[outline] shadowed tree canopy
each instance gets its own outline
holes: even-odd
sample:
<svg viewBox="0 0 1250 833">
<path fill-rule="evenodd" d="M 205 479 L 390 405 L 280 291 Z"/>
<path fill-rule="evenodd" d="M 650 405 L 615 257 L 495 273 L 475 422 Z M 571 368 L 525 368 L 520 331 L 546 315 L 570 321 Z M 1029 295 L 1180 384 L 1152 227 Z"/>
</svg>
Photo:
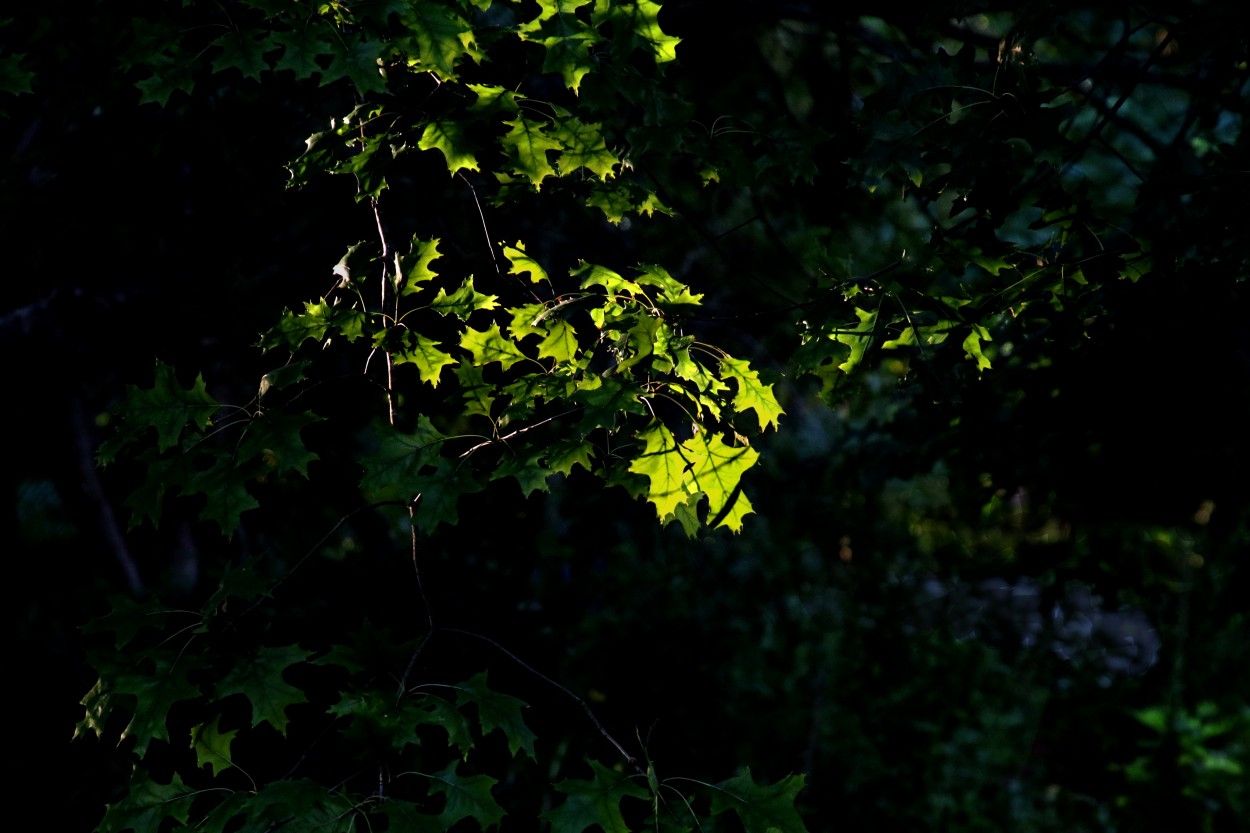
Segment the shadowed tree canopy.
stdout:
<svg viewBox="0 0 1250 833">
<path fill-rule="evenodd" d="M 1234 830 L 1246 813 L 1250 731 L 1240 594 L 1250 497 L 1244 478 L 1250 361 L 1244 210 L 1250 51 L 1228 3 L 936 5 L 608 0 L 390 0 L 186 2 L 47 4 L 0 23 L 3 237 L 17 260 L 0 334 L 16 355 L 23 445 L 48 451 L 10 466 L 18 580 L 34 590 L 19 627 L 27 664 L 51 666 L 35 744 L 76 774 L 72 827 L 105 831 L 328 829 L 703 830 Z"/>
</svg>

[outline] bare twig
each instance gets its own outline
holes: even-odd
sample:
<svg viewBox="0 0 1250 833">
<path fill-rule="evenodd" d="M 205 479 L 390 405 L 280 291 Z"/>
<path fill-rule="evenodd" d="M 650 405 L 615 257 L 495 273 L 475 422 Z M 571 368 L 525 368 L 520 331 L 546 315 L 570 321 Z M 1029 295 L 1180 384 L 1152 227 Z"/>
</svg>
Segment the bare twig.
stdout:
<svg viewBox="0 0 1250 833">
<path fill-rule="evenodd" d="M 626 750 L 605 728 L 584 700 L 557 681 L 537 670 L 496 641 L 484 635 L 474 632 L 455 628 L 441 627 L 444 631 L 471 637 L 488 643 L 527 671 L 565 694 L 579 705 L 600 733 L 622 756 L 629 764 L 642 771 L 637 764 L 637 758 L 629 754 Z"/>
<path fill-rule="evenodd" d="M 143 595 L 145 588 L 136 563 L 129 551 L 112 507 L 106 498 L 93 460 L 93 445 L 81 399 L 76 395 L 70 401 L 70 413 L 82 482 L 82 488 L 87 497 L 96 507 L 98 524 L 124 575 L 129 592 L 135 596 Z"/>
</svg>

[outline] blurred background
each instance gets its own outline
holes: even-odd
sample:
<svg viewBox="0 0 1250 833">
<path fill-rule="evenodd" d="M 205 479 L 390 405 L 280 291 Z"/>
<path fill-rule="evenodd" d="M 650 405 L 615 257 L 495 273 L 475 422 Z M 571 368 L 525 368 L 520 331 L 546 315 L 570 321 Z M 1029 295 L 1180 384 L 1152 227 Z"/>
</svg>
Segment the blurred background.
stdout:
<svg viewBox="0 0 1250 833">
<path fill-rule="evenodd" d="M 429 601 L 446 624 L 490 635 L 590 702 L 614 736 L 644 741 L 660 772 L 718 781 L 745 764 L 761 779 L 806 773 L 799 805 L 810 830 L 1237 831 L 1250 819 L 1250 624 L 1245 603 L 1250 542 L 1250 339 L 1244 199 L 1247 183 L 1247 38 L 1226 23 L 1232 4 L 1190 2 L 1159 14 L 1128 5 L 1025 4 L 1010 14 L 961 3 L 918 17 L 897 5 L 668 0 L 659 21 L 682 41 L 670 78 L 689 108 L 670 117 L 722 160 L 720 183 L 702 187 L 693 150 L 654 174 L 673 213 L 613 226 L 571 204 L 491 207 L 494 238 L 527 240 L 554 272 L 577 261 L 661 263 L 707 298 L 708 315 L 690 326 L 775 374 L 785 414 L 780 430 L 754 440 L 765 461 L 747 483 L 756 510 L 739 536 L 658 528 L 652 509 L 576 475 L 527 500 L 503 484 L 461 504 L 462 523 L 423 543 Z M 155 359 L 177 366 L 185 386 L 200 372 L 219 402 L 246 402 L 275 361 L 253 346 L 284 308 L 320 295 L 345 247 L 372 234 L 373 215 L 337 180 L 288 191 L 285 164 L 352 99 L 350 89 L 271 77 L 260 85 L 226 77 L 142 106 L 125 52 L 137 28 L 166 14 L 162 3 L 46 3 L 0 25 L 0 236 L 10 264 L 0 320 L 7 355 L 6 555 L 18 652 L 9 685 L 22 797 L 68 829 L 91 830 L 128 777 L 121 754 L 93 740 L 69 741 L 94 676 L 81 627 L 125 596 L 193 607 L 214 591 L 223 565 L 253 556 L 288 565 L 313 552 L 285 625 L 309 646 L 366 626 L 402 647 L 419 634 L 403 518 L 371 513 L 334 526 L 361 503 L 352 479 L 352 419 L 342 389 L 309 399 L 326 421 L 304 435 L 323 457 L 309 482 L 274 484 L 228 543 L 186 501 L 170 502 L 159 530 L 127 524 L 137 470 L 93 465 L 125 386 L 150 386 Z M 854 375 L 793 373 L 802 333 L 823 295 L 906 260 L 891 291 L 938 294 L 927 269 L 945 254 L 932 215 L 949 191 L 997 221 L 999 237 L 1060 263 L 1059 246 L 1125 255 L 1044 313 L 996 318 L 991 369 L 979 373 L 960 351 L 871 350 Z M 610 757 L 605 741 L 544 683 L 505 664 L 487 645 L 444 643 L 422 661 L 471 674 L 490 664 L 492 684 L 525 700 L 553 781 L 570 760 Z M 393 225 L 479 241 L 476 214 L 438 204 L 447 173 L 419 159 L 394 180 L 387 204 Z M 1039 217 L 1057 188 L 1089 231 L 1061 241 Z M 965 86 L 966 118 L 928 93 Z M 1142 240 L 1153 247 L 1140 275 L 1128 276 Z"/>
</svg>

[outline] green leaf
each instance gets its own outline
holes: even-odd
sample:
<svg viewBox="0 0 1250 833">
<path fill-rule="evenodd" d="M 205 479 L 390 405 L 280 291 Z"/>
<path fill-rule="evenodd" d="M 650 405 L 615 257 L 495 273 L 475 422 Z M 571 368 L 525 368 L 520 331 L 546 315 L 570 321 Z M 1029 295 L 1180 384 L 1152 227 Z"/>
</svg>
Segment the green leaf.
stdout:
<svg viewBox="0 0 1250 833">
<path fill-rule="evenodd" d="M 582 80 L 593 68 L 589 50 L 602 40 L 593 28 L 576 16 L 576 9 L 589 4 L 590 0 L 539 0 L 541 11 L 538 18 L 520 27 L 519 33 L 523 39 L 543 44 L 546 52 L 542 71 L 559 73 L 567 86 L 577 93 Z"/>
<path fill-rule="evenodd" d="M 556 171 L 547 158 L 547 152 L 561 150 L 563 146 L 559 141 L 545 134 L 540 123 L 523 118 L 503 122 L 512 128 L 500 141 L 512 159 L 512 171 L 526 178 L 538 189 L 545 178 L 555 175 Z"/>
<path fill-rule="evenodd" d="M 707 496 L 709 521 L 719 518 L 716 526 L 727 526 L 734 532 L 740 531 L 743 517 L 751 511 L 750 503 L 741 492 L 739 485 L 742 475 L 758 461 L 758 453 L 748 447 L 730 447 L 718 436 L 701 431 L 685 443 L 678 443 L 670 430 L 656 419 L 635 436 L 644 443 L 643 452 L 629 464 L 629 471 L 646 476 L 651 483 L 646 498 L 655 506 L 660 520 L 671 520 L 680 505 L 687 503 L 691 495 L 701 493 Z"/>
<path fill-rule="evenodd" d="M 620 809 L 620 802 L 626 798 L 645 800 L 651 797 L 646 790 L 632 782 L 628 776 L 611 770 L 590 759 L 593 776 L 590 780 L 567 779 L 553 786 L 568 797 L 560 806 L 543 812 L 540 817 L 550 821 L 553 833 L 580 833 L 596 825 L 605 833 L 631 833 Z"/>
<path fill-rule="evenodd" d="M 664 297 L 662 301 L 656 303 L 666 310 L 697 306 L 701 304 L 703 295 L 691 293 L 689 287 L 673 278 L 664 268 L 657 265 L 644 264 L 637 267 L 640 273 L 636 280 L 637 284 L 657 286 L 662 289 Z"/>
<path fill-rule="evenodd" d="M 215 522 L 223 534 L 231 538 L 239 526 L 241 513 L 258 508 L 260 504 L 247 490 L 246 485 L 258 471 L 259 464 L 242 469 L 232 454 L 214 449 L 211 454 L 215 462 L 208 468 L 193 474 L 187 479 L 185 490 L 188 495 L 204 494 L 206 503 L 199 516 L 202 520 Z"/>
<path fill-rule="evenodd" d="M 454 706 L 442 698 L 429 696 L 416 701 L 408 699 L 396 703 L 393 693 L 384 693 L 371 688 L 354 696 L 345 697 L 327 710 L 331 714 L 347 720 L 347 728 L 343 730 L 344 736 L 374 748 L 382 744 L 401 751 L 408 745 L 422 745 L 418 729 L 422 724 L 442 727 L 464 756 L 473 745 L 467 720 Z"/>
<path fill-rule="evenodd" d="M 559 118 L 551 135 L 561 143 L 564 149 L 559 158 L 561 173 L 566 176 L 580 167 L 588 169 L 602 180 L 612 177 L 619 160 L 607 147 L 602 125 L 584 123 L 570 115 Z"/>
<path fill-rule="evenodd" d="M 198 699 L 201 695 L 199 689 L 188 681 L 187 673 L 197 670 L 199 663 L 192 658 L 170 651 L 155 653 L 137 667 L 114 674 L 109 681 L 98 683 L 82 702 L 89 714 L 79 725 L 76 734 L 90 732 L 99 736 L 107 717 L 121 698 L 123 707 L 131 709 L 131 719 L 121 733 L 119 742 L 131 738 L 135 740 L 134 753 L 142 758 L 152 739 L 170 741 L 167 723 L 168 714 L 175 703 Z"/>
<path fill-rule="evenodd" d="M 461 347 L 471 353 L 473 365 L 482 366 L 494 362 L 499 362 L 502 369 L 506 370 L 518 362 L 528 358 L 517 346 L 514 342 L 504 336 L 501 332 L 498 324 L 492 324 L 488 330 L 482 331 L 467 329 L 460 342 Z"/>
<path fill-rule="evenodd" d="M 482 369 L 466 362 L 461 362 L 455 368 L 454 372 L 460 387 L 460 398 L 465 416 L 490 416 L 494 400 L 495 386 L 485 381 Z"/>
<path fill-rule="evenodd" d="M 195 86 L 190 66 L 172 66 L 154 67 L 154 74 L 150 78 L 137 82 L 134 86 L 141 92 L 139 104 L 153 103 L 165 108 L 173 93 L 179 91 L 190 94 Z"/>
<path fill-rule="evenodd" d="M 582 277 L 580 288 L 584 289 L 597 285 L 602 286 L 607 290 L 609 298 L 615 299 L 619 294 L 624 294 L 631 298 L 636 298 L 646 294 L 639 283 L 624 278 L 614 271 L 601 266 L 583 262 L 571 273 L 573 277 Z"/>
<path fill-rule="evenodd" d="M 432 780 L 432 791 L 446 795 L 445 808 L 438 818 L 444 830 L 449 830 L 457 823 L 467 818 L 474 818 L 484 831 L 499 824 L 506 814 L 489 791 L 499 781 L 486 775 L 463 776 L 456 773 L 459 762 L 454 761 L 443 770 L 430 776 Z"/>
<path fill-rule="evenodd" d="M 305 302 L 305 312 L 301 314 L 285 311 L 279 323 L 262 337 L 260 345 L 266 351 L 282 346 L 296 348 L 309 339 L 323 342 L 328 332 L 336 330 L 351 342 L 363 335 L 366 321 L 364 314 L 355 308 L 337 306 L 334 302 L 323 299 L 318 302 Z"/>
<path fill-rule="evenodd" d="M 519 240 L 513 247 L 501 244 L 504 257 L 510 262 L 509 274 L 519 275 L 530 274 L 530 283 L 550 283 L 550 279 L 542 266 L 525 252 Z"/>
<path fill-rule="evenodd" d="M 293 822 L 297 822 L 297 828 L 322 833 L 349 833 L 354 830 L 352 808 L 352 803 L 344 797 L 333 793 L 327 788 L 308 779 L 276 781 L 266 785 L 239 807 L 247 820 L 239 829 L 248 833 L 278 830 Z M 224 826 L 237 811 L 220 820 Z"/>
<path fill-rule="evenodd" d="M 456 64 L 466 57 L 478 57 L 480 53 L 475 49 L 473 29 L 464 19 L 447 6 L 430 2 L 406 3 L 405 26 L 412 34 L 415 55 L 408 59 L 409 65 L 424 70 L 433 71 L 442 81 L 454 80 L 456 76 Z"/>
<path fill-rule="evenodd" d="M 638 0 L 633 2 L 604 3 L 596 6 L 596 17 L 609 21 L 617 31 L 617 39 L 626 52 L 636 48 L 646 50 L 658 64 L 676 60 L 676 47 L 680 42 L 679 38 L 666 35 L 659 25 L 658 16 L 662 6 L 650 0 Z"/>
<path fill-rule="evenodd" d="M 322 69 L 316 60 L 318 56 L 335 54 L 336 49 L 334 45 L 310 32 L 306 26 L 286 32 L 275 32 L 270 36 L 274 47 L 281 47 L 283 51 L 273 68 L 277 71 L 292 71 L 297 79 L 306 79 L 320 74 Z"/>
<path fill-rule="evenodd" d="M 328 67 L 323 71 L 320 83 L 324 86 L 343 78 L 349 78 L 362 96 L 370 92 L 380 92 L 386 89 L 386 81 L 380 72 L 379 59 L 386 46 L 381 42 L 363 36 L 357 40 L 349 42 L 334 49 L 332 59 Z"/>
<path fill-rule="evenodd" d="M 239 445 L 239 457 L 244 460 L 254 457 L 260 458 L 266 468 L 280 473 L 293 471 L 304 477 L 308 477 L 308 464 L 320 458 L 306 448 L 300 434 L 302 429 L 323 419 L 310 412 L 288 414 L 274 410 L 266 410 L 249 422 L 245 433 Z"/>
<path fill-rule="evenodd" d="M 192 455 L 178 454 L 168 458 L 160 458 L 154 449 L 148 449 L 136 456 L 137 460 L 147 465 L 145 480 L 124 502 L 124 506 L 132 510 L 127 529 L 132 529 L 140 525 L 146 516 L 154 526 L 159 526 L 165 493 L 170 488 L 177 490 L 185 487 L 195 473 Z M 105 451 L 101 448 L 102 457 Z"/>
<path fill-rule="evenodd" d="M 462 705 L 470 703 L 476 704 L 479 718 L 484 735 L 498 729 L 505 735 L 510 752 L 515 756 L 521 750 L 525 751 L 532 760 L 537 760 L 534 749 L 535 734 L 525 725 L 521 711 L 528 705 L 515 697 L 491 690 L 487 684 L 487 674 L 482 672 L 457 686 L 457 702 Z"/>
<path fill-rule="evenodd" d="M 416 428 L 412 434 L 403 434 L 390 425 L 381 425 L 375 428 L 376 451 L 364 458 L 361 463 L 365 470 L 360 486 L 369 501 L 394 500 L 410 500 L 419 492 L 418 481 L 424 471 L 439 465 L 441 445 L 447 438 L 434 427 L 429 418 L 423 414 L 418 419 Z"/>
<path fill-rule="evenodd" d="M 553 443 L 547 450 L 547 464 L 551 471 L 567 476 L 571 474 L 574 465 L 581 465 L 585 471 L 592 472 L 594 468 L 592 458 L 595 448 L 590 442 L 573 438 Z"/>
<path fill-rule="evenodd" d="M 963 341 L 962 346 L 967 357 L 976 361 L 978 371 L 986 370 L 991 368 L 991 362 L 983 353 L 981 345 L 982 340 L 991 341 L 992 339 L 987 329 L 980 325 L 973 325 L 972 330 Z"/>
<path fill-rule="evenodd" d="M 0 92 L 8 93 L 15 95 L 32 92 L 31 82 L 34 78 L 34 72 L 21 68 L 21 63 L 26 57 L 28 53 L 17 53 L 0 57 Z"/>
<path fill-rule="evenodd" d="M 529 335 L 536 335 L 545 336 L 549 331 L 540 324 L 551 315 L 554 307 L 542 303 L 526 304 L 522 307 L 506 310 L 512 316 L 508 328 L 514 339 L 519 342 Z"/>
<path fill-rule="evenodd" d="M 430 268 L 431 262 L 442 256 L 437 247 L 441 239 L 423 240 L 414 235 L 409 254 L 401 258 L 400 265 L 403 282 L 400 294 L 405 296 L 419 292 L 422 284 L 434 279 L 439 275 Z"/>
<path fill-rule="evenodd" d="M 378 811 L 388 819 L 388 830 L 397 833 L 443 833 L 446 829 L 438 817 L 428 814 L 420 813 L 415 805 L 409 802 L 387 797 L 382 803 Z"/>
<path fill-rule="evenodd" d="M 99 833 L 117 833 L 129 829 L 137 833 L 159 833 L 163 822 L 171 816 L 179 825 L 187 823 L 192 798 L 200 792 L 185 786 L 177 772 L 173 775 L 170 784 L 163 785 L 144 775 L 143 770 L 137 770 L 132 780 L 128 795 L 122 801 L 109 805 L 98 829 Z"/>
<path fill-rule="evenodd" d="M 842 344 L 847 345 L 850 349 L 850 355 L 837 367 L 846 374 L 851 373 L 862 361 L 865 353 L 870 345 L 875 333 L 878 313 L 876 310 L 865 310 L 856 308 L 855 312 L 860 322 L 853 331 L 841 331 L 830 335 L 831 339 Z"/>
<path fill-rule="evenodd" d="M 755 783 L 748 768 L 737 776 L 719 784 L 712 794 L 711 811 L 714 815 L 732 809 L 738 816 L 746 833 L 806 833 L 806 829 L 794 807 L 794 800 L 804 784 L 804 775 L 791 775 L 770 786 L 759 785 Z"/>
<path fill-rule="evenodd" d="M 222 72 L 231 69 L 238 69 L 245 78 L 258 80 L 263 72 L 269 68 L 263 56 L 264 52 L 273 46 L 268 41 L 263 33 L 247 33 L 235 30 L 215 40 L 212 45 L 220 48 L 221 52 L 214 60 L 212 66 L 214 72 Z"/>
<path fill-rule="evenodd" d="M 451 460 L 440 458 L 433 473 L 415 478 L 412 483 L 415 488 L 415 494 L 420 497 L 416 512 L 416 523 L 421 530 L 428 534 L 432 534 L 440 523 L 455 525 L 458 521 L 458 504 L 460 496 L 481 491 L 485 487 L 468 468 L 459 466 Z"/>
<path fill-rule="evenodd" d="M 454 176 L 461 169 L 480 171 L 474 152 L 477 146 L 466 134 L 467 126 L 464 122 L 452 119 L 430 121 L 417 144 L 421 150 L 439 149 L 443 153 L 450 174 Z"/>
<path fill-rule="evenodd" d="M 458 748 L 462 757 L 467 755 L 473 744 L 473 738 L 468 720 L 452 703 L 438 696 L 427 695 L 412 701 L 416 723 L 441 727 L 447 733 L 450 744 Z"/>
<path fill-rule="evenodd" d="M 200 767 L 208 766 L 214 776 L 233 766 L 231 755 L 231 744 L 238 730 L 223 733 L 220 729 L 220 716 L 210 723 L 201 724 L 192 731 L 192 747 L 196 754 L 197 764 Z"/>
<path fill-rule="evenodd" d="M 154 386 L 146 391 L 129 385 L 127 400 L 119 412 L 129 427 L 139 428 L 152 427 L 157 431 L 157 450 L 163 452 L 176 445 L 188 424 L 197 429 L 207 428 L 220 406 L 207 392 L 202 374 L 197 376 L 191 387 L 184 389 L 178 383 L 174 369 L 170 366 L 158 361 L 156 367 Z"/>
<path fill-rule="evenodd" d="M 593 375 L 588 375 L 577 383 L 577 388 L 569 398 L 585 407 L 578 429 L 583 437 L 597 428 L 615 429 L 619 420 L 629 413 L 638 414 L 648 414 L 646 406 L 641 402 L 640 389 L 635 385 L 616 378 Z"/>
<path fill-rule="evenodd" d="M 693 464 L 691 479 L 695 487 L 707 495 L 709 503 L 709 522 L 717 518 L 722 518 L 715 526 L 727 526 L 734 532 L 740 532 L 743 517 L 752 511 L 750 503 L 740 489 L 741 477 L 758 461 L 758 453 L 748 447 L 731 447 L 718 436 L 701 431 L 683 445 Z"/>
<path fill-rule="evenodd" d="M 755 411 L 761 430 L 765 429 L 771 425 L 775 430 L 778 426 L 779 417 L 784 414 L 773 393 L 773 384 L 766 385 L 761 383 L 758 372 L 751 369 L 748 361 L 725 356 L 721 359 L 720 368 L 722 377 L 734 380 L 738 386 L 733 401 L 734 411 L 741 412 L 751 409 Z"/>
<path fill-rule="evenodd" d="M 271 371 L 263 375 L 259 387 L 259 394 L 262 398 L 272 390 L 278 390 L 299 383 L 307 378 L 306 371 L 310 363 L 306 360 L 290 362 L 284 366 Z"/>
<path fill-rule="evenodd" d="M 656 508 L 658 516 L 662 519 L 672 514 L 677 505 L 686 501 L 691 493 L 689 489 L 690 481 L 687 475 L 693 464 L 685 458 L 671 431 L 658 420 L 654 421 L 635 436 L 644 443 L 643 451 L 629 466 L 629 471 L 646 476 L 650 482 L 647 498 Z"/>
<path fill-rule="evenodd" d="M 119 595 L 110 598 L 111 612 L 88 622 L 82 628 L 83 634 L 89 634 L 110 632 L 114 634 L 113 645 L 115 650 L 119 651 L 133 640 L 138 633 L 146 629 L 157 629 L 160 625 L 160 621 L 154 614 L 160 610 L 149 603 L 141 603 L 128 596 Z"/>
<path fill-rule="evenodd" d="M 553 473 L 542 461 L 543 450 L 526 448 L 505 455 L 491 477 L 492 481 L 509 476 L 514 477 L 520 486 L 523 496 L 528 497 L 535 491 L 548 492 L 547 478 Z"/>
<path fill-rule="evenodd" d="M 547 335 L 538 346 L 538 354 L 540 358 L 551 358 L 560 363 L 571 361 L 578 351 L 578 343 L 575 329 L 567 322 L 559 318 L 550 320 L 547 326 Z"/>
<path fill-rule="evenodd" d="M 476 99 L 469 107 L 469 111 L 477 115 L 483 116 L 514 115 L 519 112 L 518 94 L 501 86 L 493 85 L 467 84 L 468 89 L 475 93 Z"/>
<path fill-rule="evenodd" d="M 254 656 L 238 659 L 223 679 L 217 683 L 215 694 L 218 699 L 241 693 L 252 705 L 251 727 L 266 722 L 285 735 L 289 719 L 285 710 L 290 706 L 308 701 L 303 692 L 285 681 L 284 672 L 291 666 L 306 661 L 312 653 L 293 645 L 277 647 L 260 647 Z"/>
<path fill-rule="evenodd" d="M 413 331 L 404 331 L 402 338 L 403 347 L 392 353 L 395 364 L 414 363 L 417 367 L 421 381 L 428 383 L 433 387 L 437 388 L 444 367 L 457 364 L 457 360 L 450 355 L 438 349 L 441 344 Z"/>
<path fill-rule="evenodd" d="M 497 296 L 480 293 L 475 290 L 473 284 L 473 277 L 469 275 L 453 293 L 447 294 L 444 288 L 440 288 L 438 295 L 430 304 L 430 308 L 443 315 L 453 315 L 465 322 L 472 312 L 478 310 L 489 310 L 497 308 Z"/>
</svg>

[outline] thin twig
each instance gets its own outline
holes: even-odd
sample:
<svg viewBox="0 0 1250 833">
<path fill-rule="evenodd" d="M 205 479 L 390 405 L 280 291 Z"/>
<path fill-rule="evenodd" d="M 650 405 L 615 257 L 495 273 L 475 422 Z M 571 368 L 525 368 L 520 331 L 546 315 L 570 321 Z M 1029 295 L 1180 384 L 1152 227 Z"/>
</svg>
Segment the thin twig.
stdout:
<svg viewBox="0 0 1250 833">
<path fill-rule="evenodd" d="M 92 451 L 92 442 L 81 399 L 76 396 L 71 399 L 70 412 L 74 433 L 75 447 L 78 458 L 83 491 L 97 509 L 97 520 L 104 537 L 112 550 L 126 580 L 127 587 L 132 596 L 138 597 L 144 594 L 145 588 L 136 563 L 129 551 L 112 507 L 106 497 L 96 469 Z"/>
<path fill-rule="evenodd" d="M 407 682 L 412 671 L 434 632 L 435 626 L 432 608 L 424 589 L 418 560 L 417 531 L 415 520 L 415 507 L 420 495 L 408 504 L 410 522 L 412 564 L 421 601 L 425 611 L 428 630 L 425 636 L 410 658 L 400 679 L 397 691 L 397 700 L 402 698 L 407 689 Z"/>
<path fill-rule="evenodd" d="M 637 768 L 637 758 L 629 754 L 625 749 L 606 729 L 583 699 L 555 680 L 532 667 L 499 643 L 489 637 L 475 632 L 454 628 L 442 627 L 441 630 L 475 638 L 490 644 L 524 669 L 565 694 L 580 706 L 603 737 L 614 746 L 626 761 Z"/>
</svg>

